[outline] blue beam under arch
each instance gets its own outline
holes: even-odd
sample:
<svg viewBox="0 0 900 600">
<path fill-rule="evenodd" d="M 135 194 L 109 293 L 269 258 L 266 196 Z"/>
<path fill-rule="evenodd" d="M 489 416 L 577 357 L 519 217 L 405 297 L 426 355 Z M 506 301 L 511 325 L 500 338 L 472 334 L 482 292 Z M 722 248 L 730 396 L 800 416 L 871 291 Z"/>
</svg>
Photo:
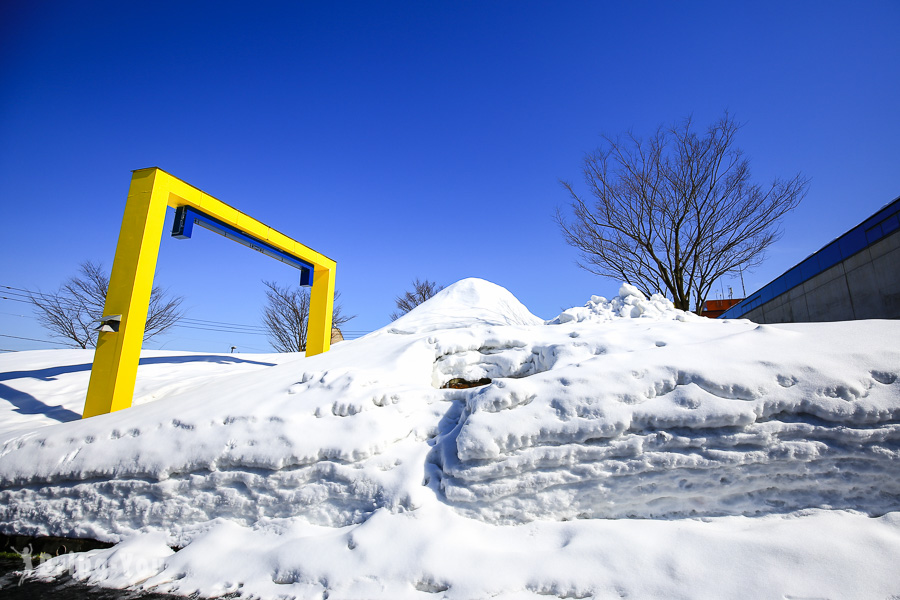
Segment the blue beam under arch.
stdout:
<svg viewBox="0 0 900 600">
<path fill-rule="evenodd" d="M 193 225 L 195 224 L 212 231 L 300 270 L 300 286 L 311 286 L 314 272 L 314 266 L 282 251 L 265 242 L 247 234 L 191 207 L 181 206 L 176 209 L 175 218 L 171 235 L 178 239 L 190 239 L 193 231 Z"/>
</svg>

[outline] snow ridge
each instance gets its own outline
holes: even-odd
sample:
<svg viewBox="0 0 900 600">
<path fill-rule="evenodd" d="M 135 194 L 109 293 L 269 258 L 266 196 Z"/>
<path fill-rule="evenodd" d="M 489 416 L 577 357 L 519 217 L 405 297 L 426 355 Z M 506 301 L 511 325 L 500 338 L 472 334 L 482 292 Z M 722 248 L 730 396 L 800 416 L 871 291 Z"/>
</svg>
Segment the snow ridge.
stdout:
<svg viewBox="0 0 900 600">
<path fill-rule="evenodd" d="M 594 295 L 584 306 L 567 309 L 548 324 L 576 323 L 585 322 L 603 323 L 618 319 L 634 319 L 638 318 L 660 320 L 695 321 L 700 317 L 692 313 L 676 309 L 671 301 L 659 294 L 653 294 L 649 299 L 633 285 L 624 282 L 620 288 L 618 295 L 610 300 L 603 297 Z"/>
<path fill-rule="evenodd" d="M 494 351 L 482 361 L 463 351 L 457 373 L 469 377 L 497 375 L 504 364 L 511 375 L 482 388 L 456 391 L 455 399 L 462 404 L 455 427 L 438 438 L 433 459 L 445 498 L 467 515 L 491 522 L 521 522 L 537 519 L 704 516 L 785 512 L 811 507 L 849 508 L 877 515 L 900 508 L 900 386 L 889 364 L 900 364 L 900 353 L 886 345 L 870 354 L 871 341 L 879 339 L 879 324 L 840 324 L 801 333 L 742 322 L 706 322 L 690 326 L 717 333 L 712 344 L 661 333 L 688 325 L 677 322 L 654 331 L 660 339 L 651 344 L 637 334 L 634 321 L 625 320 L 599 328 L 596 338 L 579 331 L 580 346 L 521 346 L 515 336 L 505 351 Z M 439 362 L 444 380 L 455 375 L 446 365 L 456 364 L 445 355 Z M 847 341 L 837 347 L 830 338 L 844 334 Z M 683 346 L 672 342 L 674 337 L 687 339 Z"/>
<path fill-rule="evenodd" d="M 216 566 L 197 566 L 233 538 L 242 540 L 233 557 L 253 546 L 266 561 L 232 568 L 254 584 L 243 591 L 265 597 L 319 597 L 336 590 L 348 597 L 420 598 L 438 593 L 451 598 L 514 595 L 576 597 L 609 595 L 590 567 L 575 576 L 564 569 L 544 570 L 521 556 L 560 556 L 594 565 L 619 560 L 620 548 L 597 546 L 606 535 L 630 537 L 606 519 L 639 518 L 677 547 L 680 534 L 663 523 L 690 523 L 683 518 L 742 519 L 836 508 L 883 519 L 878 527 L 897 529 L 900 487 L 900 323 L 879 321 L 762 327 L 745 320 L 710 321 L 676 310 L 662 297 L 645 298 L 629 285 L 610 301 L 599 297 L 548 322 L 536 318 L 505 289 L 481 280 L 463 280 L 386 327 L 317 357 L 279 360 L 236 375 L 200 378 L 177 389 L 158 374 L 163 397 L 120 413 L 42 427 L 19 427 L 0 435 L 0 529 L 8 533 L 93 537 L 114 542 L 148 534 L 148 556 L 168 556 L 164 544 L 184 547 L 144 580 L 158 590 L 214 595 L 235 591 L 214 586 Z M 496 556 L 516 556 L 530 567 L 504 575 L 477 544 L 490 539 Z M 467 389 L 445 389 L 453 378 L 485 384 Z M 381 563 L 383 556 L 402 556 L 400 565 Z M 656 596 L 678 596 L 673 582 Z M 641 589 L 626 585 L 621 591 L 641 596 Z M 696 528 L 697 544 L 712 543 Z M 447 522 L 460 532 L 458 539 L 447 533 Z M 96 552 L 105 565 L 113 554 Z M 647 553 L 634 545 L 631 556 Z"/>
</svg>

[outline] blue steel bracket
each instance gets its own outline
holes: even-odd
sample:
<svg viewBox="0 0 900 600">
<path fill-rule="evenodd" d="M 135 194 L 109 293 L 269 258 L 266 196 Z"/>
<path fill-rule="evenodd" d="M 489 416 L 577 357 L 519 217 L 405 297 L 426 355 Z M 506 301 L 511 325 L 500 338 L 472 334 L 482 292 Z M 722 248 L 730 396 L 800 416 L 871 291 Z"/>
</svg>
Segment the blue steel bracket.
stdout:
<svg viewBox="0 0 900 600">
<path fill-rule="evenodd" d="M 264 254 L 300 270 L 300 286 L 312 286 L 314 266 L 284 252 L 257 238 L 250 236 L 231 226 L 217 220 L 188 206 L 181 206 L 176 209 L 175 218 L 171 235 L 178 239 L 191 239 L 194 224 L 198 225 Z"/>
</svg>

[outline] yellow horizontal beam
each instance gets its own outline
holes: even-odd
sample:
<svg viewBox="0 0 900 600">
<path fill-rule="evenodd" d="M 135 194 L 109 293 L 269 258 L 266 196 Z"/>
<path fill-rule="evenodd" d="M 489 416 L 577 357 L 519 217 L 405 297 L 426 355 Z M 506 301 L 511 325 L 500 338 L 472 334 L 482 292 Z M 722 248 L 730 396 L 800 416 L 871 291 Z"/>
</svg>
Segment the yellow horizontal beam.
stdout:
<svg viewBox="0 0 900 600">
<path fill-rule="evenodd" d="M 168 191 L 167 205 L 171 207 L 189 206 L 259 239 L 266 241 L 278 249 L 297 258 L 327 270 L 335 268 L 335 261 L 320 253 L 315 251 L 256 219 L 226 204 L 218 199 L 156 167 L 134 171 L 135 174 L 147 171 L 154 171 L 157 183 Z"/>
<path fill-rule="evenodd" d="M 134 171 L 124 213 L 103 316 L 121 315 L 117 331 L 99 331 L 83 417 L 88 417 L 126 408 L 131 406 L 156 265 L 167 206 L 175 208 L 186 206 L 196 209 L 242 232 L 263 240 L 285 253 L 313 265 L 314 269 L 307 330 L 306 356 L 329 351 L 332 331 L 332 306 L 335 282 L 336 265 L 334 261 L 160 169 L 154 167 Z"/>
</svg>

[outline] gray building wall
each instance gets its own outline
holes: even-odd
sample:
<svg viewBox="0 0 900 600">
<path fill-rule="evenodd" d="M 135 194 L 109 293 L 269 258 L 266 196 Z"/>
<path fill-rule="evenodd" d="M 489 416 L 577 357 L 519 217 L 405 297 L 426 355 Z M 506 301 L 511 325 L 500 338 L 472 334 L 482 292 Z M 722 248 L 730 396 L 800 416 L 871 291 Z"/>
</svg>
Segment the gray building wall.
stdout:
<svg viewBox="0 0 900 600">
<path fill-rule="evenodd" d="M 900 230 L 897 230 L 848 258 L 743 315 L 756 323 L 775 323 L 829 321 L 864 319 L 900 319 Z"/>
</svg>

